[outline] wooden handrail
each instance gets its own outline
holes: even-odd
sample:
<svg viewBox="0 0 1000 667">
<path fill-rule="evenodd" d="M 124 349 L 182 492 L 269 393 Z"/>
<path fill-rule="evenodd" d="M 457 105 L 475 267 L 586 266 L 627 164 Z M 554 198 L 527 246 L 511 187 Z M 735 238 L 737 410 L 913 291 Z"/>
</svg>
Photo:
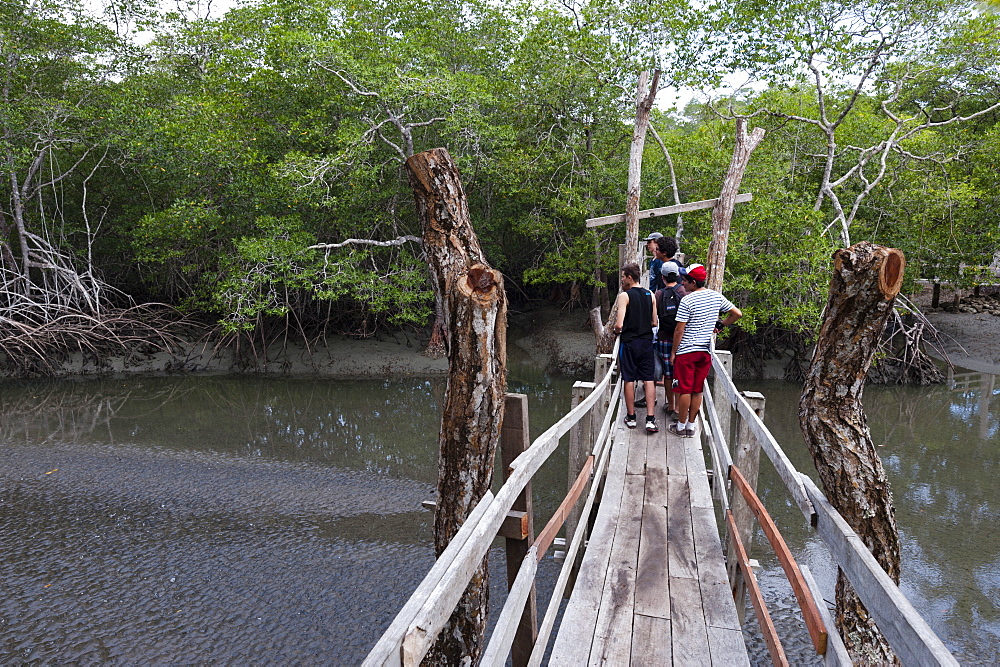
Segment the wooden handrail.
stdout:
<svg viewBox="0 0 1000 667">
<path fill-rule="evenodd" d="M 819 518 L 816 529 L 882 633 L 904 665 L 944 665 L 955 666 L 959 664 L 929 626 L 878 563 L 862 540 L 837 511 L 809 477 L 802 475 L 802 481 L 818 512 Z"/>
<path fill-rule="evenodd" d="M 726 390 L 728 402 L 743 418 L 747 426 L 767 454 L 775 469 L 802 513 L 811 526 L 815 525 L 815 511 L 799 478 L 799 473 L 756 413 L 742 397 L 716 356 L 713 355 L 713 368 L 717 374 L 721 373 L 725 378 L 724 386 Z M 721 396 L 715 399 L 721 401 Z"/>
<path fill-rule="evenodd" d="M 518 495 L 556 448 L 560 439 L 605 395 L 614 371 L 614 365 L 588 396 L 541 435 L 509 465 L 509 479 L 496 493 L 484 496 L 366 659 L 365 665 L 415 664 L 421 660 L 445 624 Z M 882 570 L 854 532 L 810 480 L 796 470 L 762 422 L 735 388 L 727 373 L 721 385 L 725 390 L 727 402 L 742 415 L 754 437 L 758 439 L 810 525 L 816 528 L 898 655 L 907 663 L 958 665 L 952 656 Z M 582 516 L 589 515 L 610 459 L 612 434 L 622 384 L 618 381 L 598 436 L 580 474 L 522 562 L 482 664 L 500 664 L 505 661 L 520 614 L 541 560 L 568 514 L 591 480 Z M 724 471 L 743 495 L 773 547 L 799 601 L 816 651 L 824 653 L 829 636 L 807 582 L 762 504 L 729 457 L 714 398 L 706 391 L 706 414 L 701 417 L 710 442 L 720 487 L 724 487 Z M 727 526 L 772 658 L 777 665 L 787 663 L 758 586 L 723 492 Z M 567 545 L 567 556 L 541 626 L 529 664 L 540 665 L 559 607 L 561 598 L 586 531 L 580 530 Z M 713 356 L 716 372 L 726 372 Z"/>
<path fill-rule="evenodd" d="M 538 667 L 542 662 L 551 632 L 561 606 L 562 597 L 569 581 L 578 552 L 582 545 L 586 530 L 577 530 L 567 547 L 565 558 L 543 619 L 539 626 L 537 639 L 529 661 L 529 667 Z M 600 485 L 598 481 L 602 479 L 608 466 L 612 449 L 611 436 L 608 434 L 606 443 L 601 449 L 586 501 L 580 516 L 589 516 L 595 502 Z M 612 404 L 608 412 L 607 418 L 613 421 L 620 415 L 617 411 L 618 404 Z"/>
<path fill-rule="evenodd" d="M 786 667 L 789 665 L 768 610 L 765 603 L 754 572 L 751 566 L 734 520 L 731 510 L 726 510 L 726 521 L 738 559 L 738 565 L 743 573 L 754 609 L 763 635 L 774 665 Z"/>
<path fill-rule="evenodd" d="M 704 415 L 700 415 L 703 426 L 703 432 L 709 439 L 715 477 L 713 484 L 714 490 L 720 501 L 722 510 L 725 511 L 731 508 L 725 481 L 728 477 L 728 471 L 733 462 L 725 439 L 722 434 L 723 429 L 720 423 L 711 392 L 706 382 L 703 394 L 705 408 L 704 413 L 708 415 L 708 420 Z"/>
<path fill-rule="evenodd" d="M 426 653 L 447 621 L 505 518 L 520 493 L 557 447 L 562 436 L 590 411 L 607 389 L 613 375 L 614 365 L 586 398 L 532 442 L 530 447 L 512 461 L 508 468 L 508 479 L 494 496 L 489 492 L 483 497 L 424 579 L 365 659 L 364 665 L 393 665 L 419 662 Z M 609 417 L 615 410 L 609 410 Z"/>
<path fill-rule="evenodd" d="M 713 354 L 713 369 L 724 376 L 725 397 L 745 420 L 751 432 L 759 441 L 794 500 L 813 529 L 822 537 L 837 564 L 841 568 L 887 640 L 904 664 L 958 665 L 956 660 L 892 580 L 881 568 L 857 533 L 851 528 L 809 477 L 796 470 L 761 420 L 741 396 L 719 360 Z"/>
<path fill-rule="evenodd" d="M 826 653 L 828 636 L 817 605 L 795 559 L 792 555 L 774 523 L 756 493 L 749 485 L 737 466 L 733 465 L 729 470 L 729 476 L 756 518 L 779 561 L 797 599 L 812 642 L 817 653 L 822 656 Z"/>
<path fill-rule="evenodd" d="M 536 552 L 536 546 L 532 545 L 525 556 L 498 619 L 489 643 L 480 660 L 479 666 L 502 667 L 506 662 L 525 604 L 530 594 L 537 571 L 538 558 Z"/>
<path fill-rule="evenodd" d="M 594 454 L 587 457 L 581 470 L 569 491 L 546 525 L 536 538 L 534 543 L 537 550 L 537 559 L 541 560 L 558 532 L 565 522 L 571 509 L 575 506 L 589 480 L 594 463 Z"/>
</svg>

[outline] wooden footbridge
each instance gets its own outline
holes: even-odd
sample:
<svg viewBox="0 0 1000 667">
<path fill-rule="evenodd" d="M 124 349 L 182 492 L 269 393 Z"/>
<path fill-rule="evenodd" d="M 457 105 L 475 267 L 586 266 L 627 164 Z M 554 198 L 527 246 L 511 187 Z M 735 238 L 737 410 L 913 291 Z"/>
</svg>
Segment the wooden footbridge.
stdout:
<svg viewBox="0 0 1000 667">
<path fill-rule="evenodd" d="M 508 395 L 502 437 L 505 483 L 494 493 L 487 493 L 367 657 L 365 665 L 417 665 L 431 647 L 496 536 L 506 538 L 508 595 L 480 662 L 484 665 L 586 665 L 749 665 L 741 624 L 749 597 L 774 664 L 788 664 L 751 566 L 749 537 L 759 524 L 789 579 L 814 647 L 826 664 L 848 665 L 850 660 L 808 569 L 796 563 L 754 491 L 761 450 L 780 476 L 807 523 L 823 540 L 905 665 L 958 664 L 810 478 L 796 471 L 761 419 L 765 399 L 759 394 L 739 392 L 730 380 L 728 353 L 716 352 L 711 390 L 707 387 L 696 438 L 681 438 L 668 433 L 661 413 L 659 434 L 624 428 L 620 386 L 612 354 L 597 357 L 595 383 L 576 383 L 572 410 L 533 442 L 527 438 L 527 396 Z M 543 529 L 534 536 L 530 480 L 557 447 L 566 435 L 570 472 L 567 497 Z M 539 620 L 534 582 L 537 566 L 555 544 L 564 563 L 544 613 Z M 565 539 L 556 537 L 565 524 Z"/>
</svg>

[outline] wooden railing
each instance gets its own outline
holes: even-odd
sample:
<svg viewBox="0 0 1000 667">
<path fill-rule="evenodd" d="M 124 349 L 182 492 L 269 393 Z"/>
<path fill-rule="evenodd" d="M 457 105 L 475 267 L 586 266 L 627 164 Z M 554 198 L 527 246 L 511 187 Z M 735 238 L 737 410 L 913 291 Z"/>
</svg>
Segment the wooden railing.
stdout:
<svg viewBox="0 0 1000 667">
<path fill-rule="evenodd" d="M 726 518 L 730 574 L 739 608 L 743 603 L 742 586 L 747 586 L 774 664 L 787 664 L 757 587 L 745 543 L 753 527 L 750 516 L 758 521 L 782 565 L 798 600 L 814 646 L 827 665 L 850 665 L 851 661 L 828 610 L 816 602 L 822 599 L 815 581 L 806 566 L 797 565 L 754 490 L 759 452 L 764 451 L 810 527 L 818 533 L 902 663 L 917 665 L 955 665 L 959 664 L 878 563 L 862 541 L 808 476 L 797 471 L 761 419 L 763 397 L 752 392 L 740 392 L 731 381 L 729 353 L 718 351 L 713 355 L 714 391 L 725 403 L 717 403 L 710 388 L 705 387 L 701 434 L 711 453 L 715 475 L 713 491 Z M 734 417 L 736 437 L 732 449 L 726 445 Z M 752 483 L 743 476 L 746 469 L 752 470 Z"/>
<path fill-rule="evenodd" d="M 507 401 L 520 400 L 521 407 L 509 413 L 519 435 L 504 434 L 505 481 L 495 495 L 487 492 L 366 658 L 364 665 L 417 665 L 432 646 L 498 533 L 507 539 L 509 592 L 479 664 L 502 666 L 513 652 L 515 665 L 540 665 L 587 531 L 574 529 L 573 516 L 582 517 L 581 526 L 591 514 L 610 458 L 613 425 L 619 417 L 621 382 L 617 382 L 616 354 L 598 356 L 594 383 L 576 383 L 573 408 L 528 446 L 523 396 L 510 395 Z M 748 592 L 774 663 L 788 665 L 748 559 L 754 520 L 758 522 L 776 554 L 798 600 L 814 647 L 829 666 L 852 664 L 808 567 L 796 563 L 755 491 L 760 450 L 766 454 L 807 523 L 822 538 L 903 664 L 957 665 L 956 661 L 809 477 L 796 470 L 762 420 L 763 396 L 737 390 L 730 377 L 728 352 L 716 352 L 713 359 L 714 391 L 724 402 L 718 404 L 709 386 L 705 387 L 700 433 L 710 452 L 714 470 L 713 493 L 725 519 L 728 567 L 739 610 Z M 570 482 L 568 493 L 536 539 L 531 534 L 530 481 L 568 432 L 578 452 L 570 452 L 570 465 L 579 471 Z M 537 567 L 568 518 L 564 562 L 542 620 L 536 625 L 533 594 Z M 727 442 L 732 426 L 736 434 L 731 448 Z M 585 497 L 579 513 L 574 510 Z"/>
<path fill-rule="evenodd" d="M 511 650 L 527 602 L 533 590 L 537 566 L 584 490 L 589 490 L 581 515 L 589 516 L 609 459 L 611 431 L 622 383 L 612 381 L 617 377 L 616 354 L 599 357 L 593 389 L 563 417 L 536 439 L 507 466 L 505 482 L 495 494 L 488 492 L 480 501 L 364 661 L 364 665 L 417 665 L 426 654 L 447 622 L 472 577 L 517 501 L 533 477 L 558 446 L 560 438 L 587 419 L 591 425 L 600 424 L 595 437 L 583 439 L 593 443 L 577 481 L 533 544 L 530 535 L 525 538 L 528 544 L 489 642 L 481 659 L 481 665 L 504 665 Z M 530 664 L 540 664 L 585 531 L 578 530 L 566 546 L 566 558 L 549 605 L 537 632 L 530 655 Z"/>
</svg>

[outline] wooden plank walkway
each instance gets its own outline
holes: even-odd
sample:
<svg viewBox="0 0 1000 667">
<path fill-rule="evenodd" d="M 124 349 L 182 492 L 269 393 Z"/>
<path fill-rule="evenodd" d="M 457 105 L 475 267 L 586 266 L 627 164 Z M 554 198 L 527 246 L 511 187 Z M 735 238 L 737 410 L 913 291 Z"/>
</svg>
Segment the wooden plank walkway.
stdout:
<svg viewBox="0 0 1000 667">
<path fill-rule="evenodd" d="M 550 665 L 750 665 L 729 586 L 699 437 L 683 439 L 668 433 L 662 411 L 658 411 L 659 434 L 647 435 L 643 429 L 643 411 L 639 409 L 639 427 L 631 431 L 618 424 L 601 503 L 573 591 L 566 608 L 550 658 Z"/>
</svg>

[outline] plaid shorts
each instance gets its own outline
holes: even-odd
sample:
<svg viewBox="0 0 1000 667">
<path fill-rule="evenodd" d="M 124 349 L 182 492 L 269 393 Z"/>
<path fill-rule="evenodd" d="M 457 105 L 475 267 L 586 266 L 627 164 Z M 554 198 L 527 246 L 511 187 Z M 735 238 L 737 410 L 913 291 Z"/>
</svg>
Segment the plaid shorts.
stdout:
<svg viewBox="0 0 1000 667">
<path fill-rule="evenodd" d="M 654 343 L 654 349 L 660 360 L 664 375 L 669 378 L 673 378 L 673 366 L 670 361 L 670 356 L 672 348 L 672 340 L 663 341 L 657 340 Z"/>
</svg>

